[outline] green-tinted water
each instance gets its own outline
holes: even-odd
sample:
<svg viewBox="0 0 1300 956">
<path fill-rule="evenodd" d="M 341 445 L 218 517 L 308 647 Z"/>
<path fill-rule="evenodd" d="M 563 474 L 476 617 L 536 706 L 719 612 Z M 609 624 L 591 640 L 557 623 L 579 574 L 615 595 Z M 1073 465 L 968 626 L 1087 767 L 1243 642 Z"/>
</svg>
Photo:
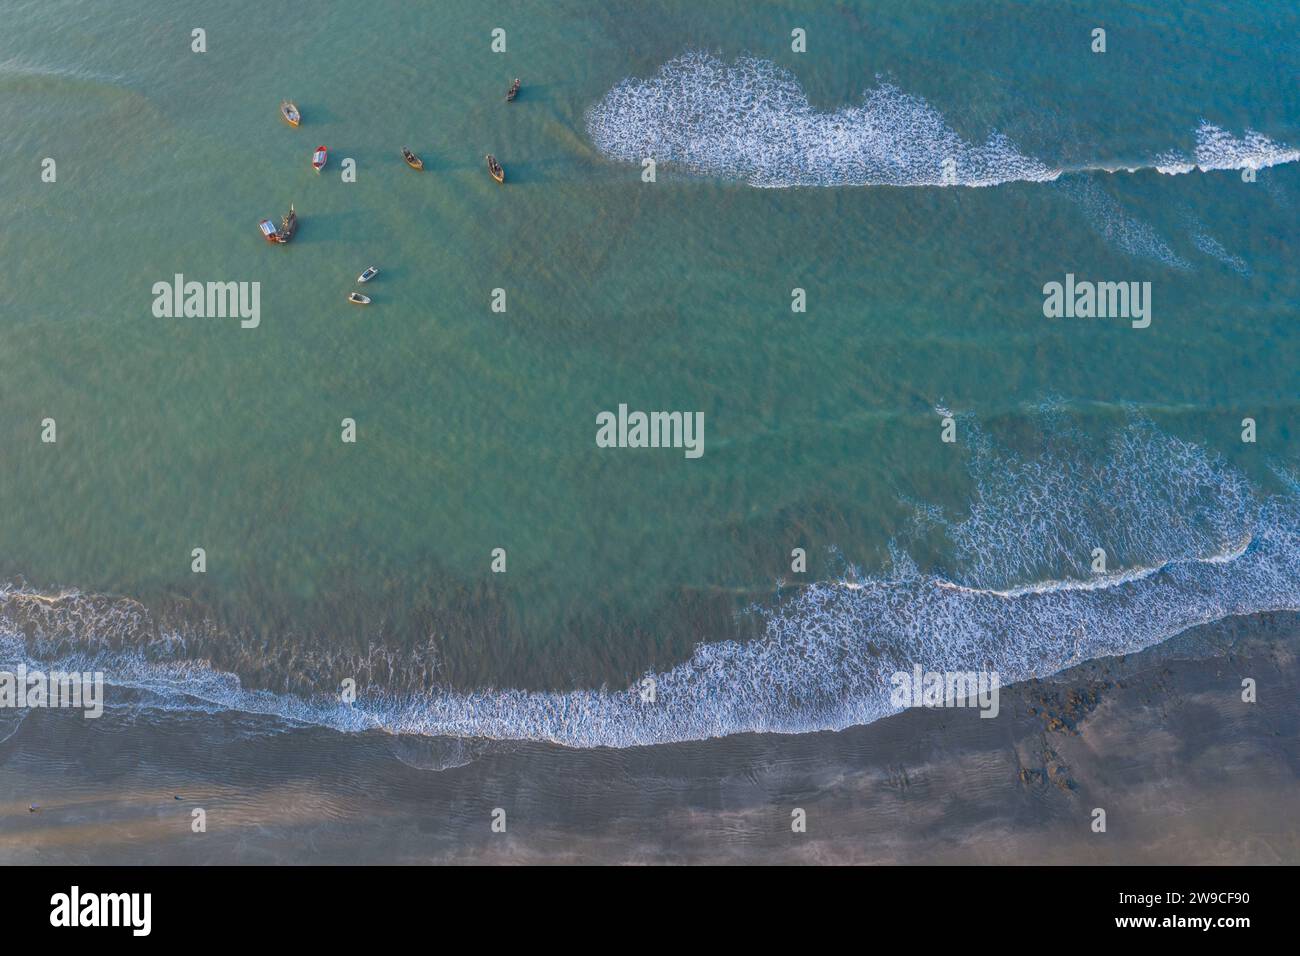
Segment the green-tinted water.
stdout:
<svg viewBox="0 0 1300 956">
<path fill-rule="evenodd" d="M 1288 3 L 1226 4 L 1213 10 L 1072 4 L 675 4 L 651 11 L 636 4 L 325 3 L 297 12 L 257 3 L 186 3 L 10 3 L 0 41 L 0 196 L 3 200 L 0 381 L 0 570 L 37 588 L 131 595 L 154 607 L 189 602 L 256 636 L 264 668 L 232 657 L 246 675 L 274 684 L 283 647 L 436 646 L 441 678 L 462 685 L 566 686 L 621 681 L 737 631 L 735 609 L 771 594 L 796 545 L 809 549 L 811 579 L 840 573 L 827 548 L 874 569 L 921 501 L 962 509 L 972 493 L 961 452 L 939 441 L 938 403 L 1027 442 L 1026 408 L 1056 396 L 1089 428 L 1118 421 L 1123 401 L 1262 477 L 1268 465 L 1237 439 L 1242 416 L 1254 415 L 1269 455 L 1294 455 L 1297 167 L 1277 164 L 1246 184 L 1235 169 L 1168 177 L 1149 168 L 1155 155 L 1194 152 L 1200 121 L 1300 144 L 1295 8 Z M 982 144 L 994 128 L 1050 167 L 1089 167 L 1052 182 L 1014 182 L 985 189 L 868 187 L 762 189 L 661 164 L 655 184 L 592 147 L 584 114 L 627 75 L 647 77 L 689 48 L 765 58 L 791 70 L 817 110 L 856 104 L 883 77 L 929 103 L 964 141 Z M 1044 320 L 1041 287 L 1067 274 L 1153 284 L 1153 322 Z M 703 411 L 706 452 L 597 449 L 594 416 L 618 407 Z M 261 282 L 261 327 L 243 331 L 235 318 L 155 319 L 152 286 L 179 273 L 192 280 Z M 302 218 L 298 237 L 281 249 L 262 242 L 255 225 L 293 202 Z M 380 266 L 368 310 L 344 302 L 358 272 Z M 1161 261 L 1130 221 L 1146 223 L 1184 265 Z M 284 96 L 303 108 L 304 126 L 290 130 L 276 115 Z M 485 152 L 505 163 L 505 188 L 487 178 Z M 1108 53 L 1089 52 L 1089 29 L 1108 28 Z M 402 144 L 425 157 L 423 175 L 402 165 Z M 331 148 L 324 174 L 308 168 L 316 143 Z M 808 30 L 808 53 L 790 52 L 791 28 Z M 495 547 L 508 550 L 508 573 L 488 572 Z M 207 574 L 190 572 L 193 547 L 207 549 Z M 57 420 L 58 443 L 40 443 L 43 418 Z M 357 444 L 340 442 L 341 419 L 356 419 Z M 507 30 L 507 53 L 490 52 L 492 28 Z M 57 160 L 57 183 L 40 181 L 42 158 Z M 207 30 L 207 53 L 190 52 L 193 28 Z M 791 313 L 793 288 L 807 290 L 807 313 Z M 514 75 L 525 83 L 516 104 L 502 103 Z M 343 158 L 356 160 L 356 183 L 340 180 Z M 507 312 L 489 309 L 495 288 L 506 289 Z M 1096 171 L 1108 165 L 1149 167 L 1131 175 Z"/>
</svg>

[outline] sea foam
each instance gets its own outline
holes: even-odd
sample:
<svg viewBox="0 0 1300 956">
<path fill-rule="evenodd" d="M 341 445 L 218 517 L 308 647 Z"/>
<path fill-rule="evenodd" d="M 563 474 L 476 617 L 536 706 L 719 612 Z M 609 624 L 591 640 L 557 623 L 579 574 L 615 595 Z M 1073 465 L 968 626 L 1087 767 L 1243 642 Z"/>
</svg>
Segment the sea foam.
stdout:
<svg viewBox="0 0 1300 956">
<path fill-rule="evenodd" d="M 1197 131 L 1197 144 L 1195 152 L 1195 160 L 1197 167 L 1204 171 L 1231 169 L 1248 169 L 1258 170 L 1300 160 L 1300 149 L 1280 144 L 1253 130 L 1246 130 L 1242 137 L 1236 137 L 1227 131 L 1203 120 Z"/>
<path fill-rule="evenodd" d="M 743 56 L 729 63 L 708 52 L 690 51 L 664 64 L 649 78 L 626 77 L 587 110 L 587 133 L 596 147 L 611 160 L 640 163 L 647 156 L 704 175 L 745 181 L 759 187 L 830 186 L 992 186 L 1005 183 L 1054 181 L 1064 174 L 1153 170 L 1172 175 L 1224 169 L 1259 169 L 1300 160 L 1300 151 L 1250 129 L 1239 137 L 1205 120 L 1200 123 L 1192 156 L 1171 149 L 1147 161 L 1119 166 L 1100 160 L 1060 167 L 1025 154 L 1002 133 L 991 132 L 984 144 L 969 143 L 951 128 L 944 115 L 921 98 L 884 81 L 866 93 L 861 104 L 827 111 L 814 108 L 794 74 L 771 61 Z"/>
<path fill-rule="evenodd" d="M 689 52 L 663 65 L 650 80 L 626 79 L 590 108 L 586 116 L 589 136 L 603 153 L 618 160 L 637 163 L 647 156 L 701 173 L 739 179 L 765 187 L 854 185 L 937 186 L 989 186 L 1011 181 L 1055 179 L 1059 172 L 1022 153 L 1004 136 L 993 132 L 982 146 L 964 141 L 926 101 L 885 82 L 867 93 L 862 104 L 828 112 L 814 109 L 793 74 L 769 61 L 745 57 L 728 64 L 708 52 Z"/>
<path fill-rule="evenodd" d="M 890 675 L 918 664 L 935 671 L 997 670 L 1004 684 L 1049 675 L 1086 660 L 1142 650 L 1199 625 L 1236 615 L 1300 609 L 1300 482 L 1286 480 L 1281 494 L 1265 496 L 1212 453 L 1166 435 L 1138 418 L 1099 445 L 1058 426 L 1034 455 L 1011 454 L 966 423 L 976 449 L 970 463 L 974 495 L 964 514 L 948 518 L 934 506 L 917 508 L 917 533 L 938 527 L 952 544 L 949 569 L 921 572 L 900 544 L 886 572 L 811 584 L 756 612 L 761 618 L 761 636 L 746 642 L 705 640 L 678 666 L 640 677 L 624 690 L 430 692 L 400 696 L 371 690 L 350 706 L 327 694 L 310 698 L 246 689 L 236 676 L 184 657 L 183 643 L 125 651 L 119 634 L 110 647 L 97 637 L 140 609 L 114 610 L 111 604 L 77 595 L 47 597 L 16 589 L 0 591 L 0 662 L 103 670 L 111 687 L 135 689 L 133 707 L 178 711 L 228 709 L 334 729 L 445 737 L 546 740 L 577 747 L 650 745 L 748 732 L 803 733 L 866 724 L 899 711 L 890 699 Z M 12 612 L 32 600 L 48 602 L 50 639 L 34 641 L 12 624 Z M 1092 549 L 1101 545 L 1111 557 L 1107 574 L 1091 574 Z M 646 677 L 655 682 L 654 702 L 641 700 Z"/>
</svg>

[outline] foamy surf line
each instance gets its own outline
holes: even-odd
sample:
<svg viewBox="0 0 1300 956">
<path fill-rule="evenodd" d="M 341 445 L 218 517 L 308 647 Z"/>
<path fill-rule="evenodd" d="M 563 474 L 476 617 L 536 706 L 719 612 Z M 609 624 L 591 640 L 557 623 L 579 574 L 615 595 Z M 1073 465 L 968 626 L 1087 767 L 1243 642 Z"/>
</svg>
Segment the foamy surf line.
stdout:
<svg viewBox="0 0 1300 956">
<path fill-rule="evenodd" d="M 936 671 L 997 671 L 1004 685 L 1049 676 L 1088 659 L 1137 652 L 1197 626 L 1234 616 L 1300 609 L 1300 539 L 1294 529 L 1262 529 L 1248 549 L 1232 559 L 1177 562 L 1099 590 L 1041 584 L 1013 595 L 950 588 L 936 577 L 880 579 L 856 585 L 822 584 L 806 589 L 772 615 L 763 638 L 746 644 L 727 642 L 699 645 L 689 661 L 653 677 L 656 687 L 655 702 L 642 702 L 639 683 L 621 693 L 488 690 L 468 694 L 438 693 L 405 698 L 365 697 L 351 706 L 323 697 L 309 699 L 243 688 L 238 678 L 197 662 L 155 663 L 133 654 L 75 655 L 55 661 L 27 660 L 29 668 L 105 671 L 108 686 L 146 691 L 157 698 L 149 705 L 164 710 L 232 710 L 348 732 L 375 730 L 396 734 L 508 740 L 542 740 L 576 748 L 641 746 L 703 739 L 747 732 L 797 734 L 868 724 L 901 710 L 890 701 L 892 673 L 911 670 L 915 662 Z M 21 644 L 11 633 L 0 640 L 5 663 L 13 662 Z"/>
<path fill-rule="evenodd" d="M 1194 155 L 1187 156 L 1171 151 L 1144 163 L 1120 165 L 1099 163 L 1058 167 L 1024 154 L 1005 136 L 994 131 L 983 144 L 967 143 L 927 101 L 884 82 L 868 92 L 861 104 L 830 111 L 815 110 L 794 74 L 770 61 L 743 56 L 729 63 L 708 52 L 691 51 L 664 64 L 650 79 L 626 78 L 586 111 L 587 134 L 603 155 L 620 162 L 639 163 L 646 157 L 680 166 L 692 172 L 769 188 L 808 186 L 950 186 L 987 187 L 1013 182 L 1051 182 L 1068 173 L 1154 170 L 1170 174 L 1229 169 L 1259 169 L 1300 160 L 1300 150 L 1279 144 L 1251 129 L 1240 138 L 1204 120 L 1197 131 Z"/>
<path fill-rule="evenodd" d="M 185 657 L 185 636 L 162 632 L 137 602 L 69 592 L 51 597 L 23 589 L 0 588 L 0 667 L 21 662 L 45 670 L 102 670 L 109 686 L 146 692 L 148 700 L 123 700 L 122 706 L 182 712 L 229 710 L 335 729 L 444 737 L 550 741 L 572 747 L 628 747 L 697 740 L 740 733 L 808 733 L 870 723 L 902 709 L 891 700 L 892 676 L 920 665 L 927 671 L 997 671 L 1003 684 L 1046 677 L 1088 660 L 1144 650 L 1192 628 L 1235 616 L 1300 610 L 1300 478 L 1280 465 L 1274 469 L 1282 491 L 1266 497 L 1217 455 L 1165 433 L 1138 416 L 1103 437 L 1082 435 L 1051 404 L 1039 410 L 1045 426 L 1038 452 L 1023 455 L 1001 447 L 972 420 L 962 416 L 973 495 L 963 515 L 951 518 L 931 506 L 917 504 L 914 533 L 947 537 L 956 573 L 923 573 L 897 544 L 889 573 L 809 585 L 754 613 L 761 615 L 762 634 L 749 642 L 700 642 L 688 660 L 662 672 L 645 674 L 623 691 L 434 690 L 404 695 L 362 686 L 359 701 L 345 705 L 331 686 L 312 698 L 247 689 L 237 676 Z M 1112 552 L 1109 572 L 1091 574 L 1099 542 Z M 653 681 L 653 700 L 642 699 L 646 679 Z"/>
<path fill-rule="evenodd" d="M 1172 562 L 1163 562 L 1155 566 L 1134 568 L 1110 573 L 1099 573 L 1094 578 L 1085 579 L 1054 581 L 1047 584 L 1033 584 L 1004 589 L 988 588 L 977 588 L 940 580 L 938 586 L 975 594 L 984 594 L 1005 598 L 1021 597 L 1028 594 L 1049 592 L 1055 590 L 1097 590 L 1117 587 L 1155 575 L 1169 568 Z M 1226 563 L 1240 557 L 1248 548 L 1251 542 L 1249 538 L 1244 538 L 1238 545 L 1224 552 L 1191 560 L 1213 564 Z M 845 582 L 845 586 L 856 588 L 860 586 L 853 582 Z"/>
</svg>

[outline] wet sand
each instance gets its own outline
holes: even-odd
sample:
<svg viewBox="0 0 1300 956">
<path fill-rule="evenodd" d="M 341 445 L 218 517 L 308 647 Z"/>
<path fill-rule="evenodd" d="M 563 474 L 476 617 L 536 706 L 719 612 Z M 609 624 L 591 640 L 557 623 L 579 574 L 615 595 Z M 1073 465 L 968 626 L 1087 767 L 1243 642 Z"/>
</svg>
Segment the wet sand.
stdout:
<svg viewBox="0 0 1300 956">
<path fill-rule="evenodd" d="M 246 715 L 108 714 L 94 721 L 69 712 L 7 713 L 0 725 L 0 858 L 2 863 L 715 863 L 812 863 L 1295 864 L 1300 854 L 1300 615 L 1271 615 L 1204 627 L 1141 654 L 1087 663 L 1050 680 L 1003 688 L 999 717 L 982 720 L 975 709 L 915 710 L 850 731 L 793 736 L 755 735 L 628 750 L 574 750 L 547 744 L 423 739 L 293 728 Z M 1258 702 L 1241 701 L 1242 677 L 1257 681 Z M 1092 810 L 1106 809 L 1107 833 L 1091 832 Z M 807 812 L 807 833 L 790 830 L 795 807 Z M 190 830 L 195 807 L 206 811 L 206 833 Z M 493 809 L 505 810 L 506 832 L 492 832 Z"/>
</svg>

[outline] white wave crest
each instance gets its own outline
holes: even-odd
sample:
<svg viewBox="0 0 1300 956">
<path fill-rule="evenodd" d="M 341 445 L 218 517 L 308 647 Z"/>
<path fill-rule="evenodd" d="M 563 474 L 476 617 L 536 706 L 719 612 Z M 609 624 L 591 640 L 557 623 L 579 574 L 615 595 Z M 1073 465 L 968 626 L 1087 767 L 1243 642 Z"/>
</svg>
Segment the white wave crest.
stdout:
<svg viewBox="0 0 1300 956">
<path fill-rule="evenodd" d="M 696 173 L 743 181 L 761 187 L 885 185 L 986 187 L 1011 182 L 1054 181 L 1066 173 L 1157 171 L 1169 175 L 1224 169 L 1259 169 L 1300 160 L 1300 151 L 1249 129 L 1240 138 L 1204 120 L 1198 127 L 1193 157 L 1170 150 L 1145 163 L 1119 165 L 1097 161 L 1059 167 L 1024 154 L 1006 136 L 993 131 L 982 145 L 965 141 L 927 101 L 884 81 L 867 93 L 861 104 L 829 111 L 814 109 L 794 74 L 770 61 L 745 56 L 728 63 L 708 52 L 690 51 L 664 64 L 650 79 L 625 78 L 586 112 L 588 136 L 604 155 L 620 161 L 639 162 L 647 157 L 681 166 Z"/>
<path fill-rule="evenodd" d="M 994 132 L 982 146 L 965 142 L 927 102 L 885 82 L 868 92 L 862 104 L 827 112 L 814 109 L 793 74 L 769 61 L 742 57 L 729 64 L 705 52 L 690 52 L 667 63 L 650 79 L 627 78 L 587 111 L 587 131 L 598 148 L 608 156 L 633 163 L 647 157 L 678 164 L 694 172 L 744 180 L 761 187 L 856 185 L 934 186 L 989 186 L 1012 181 L 1054 180 L 1060 172 L 1018 151 L 1006 137 Z"/>
<path fill-rule="evenodd" d="M 1188 160 L 1178 153 L 1165 153 L 1153 160 L 1154 168 L 1159 172 L 1166 175 L 1184 175 L 1192 172 L 1197 169 L 1196 163 Z"/>
<path fill-rule="evenodd" d="M 1300 160 L 1300 149 L 1280 144 L 1253 130 L 1246 130 L 1242 137 L 1236 137 L 1218 126 L 1202 121 L 1197 130 L 1197 143 L 1195 157 L 1197 167 L 1203 171 L 1230 169 L 1260 169 Z"/>
<path fill-rule="evenodd" d="M 1053 674 L 1084 660 L 1139 651 L 1199 625 L 1236 615 L 1300 609 L 1300 511 L 1294 496 L 1259 499 L 1242 477 L 1212 455 L 1139 423 L 1122 430 L 1099 455 L 1064 431 L 1057 445 L 1032 458 L 1009 456 L 976 432 L 977 455 L 972 468 L 979 490 L 965 519 L 946 525 L 962 574 L 921 573 L 910 560 L 899 560 L 890 574 L 813 584 L 765 611 L 763 634 L 752 641 L 700 643 L 689 659 L 666 671 L 644 675 L 655 683 L 654 701 L 642 701 L 640 679 L 623 691 L 585 690 L 542 692 L 502 689 L 395 696 L 372 692 L 349 706 L 328 695 L 311 699 L 244 688 L 237 677 L 192 660 L 158 661 L 141 652 L 61 650 L 58 661 L 35 659 L 20 630 L 4 625 L 13 606 L 33 599 L 31 592 L 0 589 L 0 665 L 26 657 L 30 665 L 104 671 L 110 686 L 149 693 L 149 707 L 178 711 L 224 708 L 349 731 L 369 730 L 439 737 L 548 740 L 575 747 L 630 747 L 750 732 L 801 733 L 868 723 L 898 711 L 890 699 L 891 675 L 921 661 L 928 671 L 997 670 L 1004 684 Z M 1098 582 L 1083 583 L 1092 544 L 1101 543 L 1128 565 Z M 1066 577 L 1026 576 L 1047 564 L 1065 568 Z"/>
<path fill-rule="evenodd" d="M 773 614 L 763 637 L 751 642 L 701 643 L 687 662 L 651 677 L 655 683 L 655 702 L 642 702 L 637 684 L 620 693 L 591 690 L 540 692 L 489 689 L 471 693 L 446 692 L 396 698 L 375 695 L 348 706 L 325 697 L 309 699 L 243 688 L 237 678 L 197 662 L 157 663 L 132 654 L 94 660 L 112 686 L 149 691 L 162 709 L 192 711 L 195 702 L 345 731 L 381 730 L 389 733 L 449 737 L 546 740 L 574 747 L 630 747 L 753 732 L 804 733 L 869 723 L 899 711 L 890 699 L 891 675 L 922 661 L 927 669 L 946 671 L 995 670 L 1005 684 L 1048 675 L 1096 657 L 1138 652 L 1191 628 L 1234 615 L 1300 609 L 1300 538 L 1294 529 L 1268 528 L 1237 559 L 1173 562 L 1152 574 L 1134 576 L 1101 590 L 1041 585 L 1010 595 L 951 588 L 936 577 L 872 579 L 851 589 L 835 583 L 812 585 Z M 79 658 L 59 662 L 59 666 L 85 669 L 89 661 Z M 0 652 L 13 661 L 13 645 L 0 639 Z"/>
</svg>

